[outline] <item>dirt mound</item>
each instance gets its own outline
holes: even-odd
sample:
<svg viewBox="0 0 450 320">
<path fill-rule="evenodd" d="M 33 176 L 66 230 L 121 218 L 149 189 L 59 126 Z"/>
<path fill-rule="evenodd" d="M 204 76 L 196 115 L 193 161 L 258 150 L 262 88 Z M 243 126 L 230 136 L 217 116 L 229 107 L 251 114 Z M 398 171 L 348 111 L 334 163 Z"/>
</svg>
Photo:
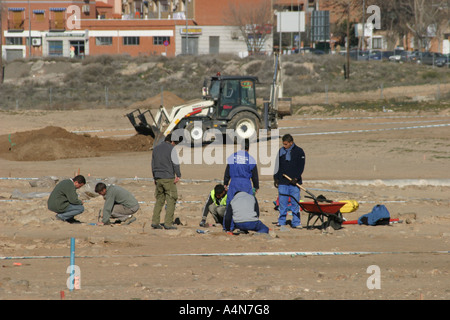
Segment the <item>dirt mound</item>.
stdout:
<svg viewBox="0 0 450 320">
<path fill-rule="evenodd" d="M 117 140 L 104 138 L 92 137 L 86 133 L 82 135 L 71 133 L 60 127 L 49 126 L 42 129 L 22 132 L 0 136 L 0 157 L 8 160 L 21 161 L 45 161 L 61 159 L 95 157 L 102 156 L 110 153 L 117 152 L 147 151 L 151 146 L 153 141 L 151 137 L 140 135 L 136 135 L 124 140 Z"/>
<path fill-rule="evenodd" d="M 130 108 L 135 109 L 158 109 L 161 105 L 161 95 L 159 94 L 145 100 L 136 102 L 129 106 Z M 170 108 L 174 106 L 183 104 L 186 101 L 171 92 L 167 91 L 163 91 L 162 96 L 163 100 L 163 104 L 166 108 Z"/>
</svg>

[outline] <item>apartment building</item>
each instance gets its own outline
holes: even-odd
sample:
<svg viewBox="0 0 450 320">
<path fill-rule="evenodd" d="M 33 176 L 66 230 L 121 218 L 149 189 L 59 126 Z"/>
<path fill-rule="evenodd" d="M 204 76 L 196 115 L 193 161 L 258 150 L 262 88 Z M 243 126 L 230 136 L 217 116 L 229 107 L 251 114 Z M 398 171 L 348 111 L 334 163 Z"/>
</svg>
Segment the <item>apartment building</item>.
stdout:
<svg viewBox="0 0 450 320">
<path fill-rule="evenodd" d="M 255 8 L 270 4 L 271 0 L 107 0 L 100 1 L 84 0 L 73 1 L 65 0 L 54 1 L 35 0 L 6 0 L 1 3 L 1 31 L 2 54 L 6 60 L 36 56 L 49 56 L 82 57 L 88 55 L 111 54 L 127 54 L 131 56 L 146 55 L 160 55 L 173 56 L 181 54 L 198 54 L 219 53 L 248 54 L 248 43 L 240 25 L 231 15 L 232 7 L 244 3 Z M 269 53 L 272 49 L 271 30 L 269 27 L 264 33 L 264 43 L 260 51 Z"/>
</svg>

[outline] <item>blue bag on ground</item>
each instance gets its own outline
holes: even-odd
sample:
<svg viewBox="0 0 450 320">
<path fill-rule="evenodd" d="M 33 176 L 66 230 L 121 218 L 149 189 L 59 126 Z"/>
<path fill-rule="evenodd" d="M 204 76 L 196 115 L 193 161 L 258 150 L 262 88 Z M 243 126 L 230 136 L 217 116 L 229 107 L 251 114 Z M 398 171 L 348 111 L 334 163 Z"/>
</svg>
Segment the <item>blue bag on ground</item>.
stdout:
<svg viewBox="0 0 450 320">
<path fill-rule="evenodd" d="M 374 206 L 371 212 L 360 217 L 359 216 L 358 223 L 360 226 L 361 224 L 374 226 L 377 225 L 388 225 L 389 223 L 390 218 L 390 214 L 386 207 L 383 205 L 377 204 L 379 205 Z"/>
</svg>

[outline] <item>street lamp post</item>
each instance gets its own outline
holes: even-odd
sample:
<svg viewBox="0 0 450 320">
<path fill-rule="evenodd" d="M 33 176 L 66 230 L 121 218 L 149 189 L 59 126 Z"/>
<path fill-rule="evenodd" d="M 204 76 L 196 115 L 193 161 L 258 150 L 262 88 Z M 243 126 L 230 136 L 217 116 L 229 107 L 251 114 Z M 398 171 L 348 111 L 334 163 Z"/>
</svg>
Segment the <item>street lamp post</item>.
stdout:
<svg viewBox="0 0 450 320">
<path fill-rule="evenodd" d="M 188 46 L 188 0 L 185 0 L 185 15 L 186 21 L 185 38 L 185 53 L 187 54 L 189 53 Z M 190 3 L 190 0 L 189 1 Z"/>
<path fill-rule="evenodd" d="M 363 13 L 362 30 L 362 40 L 363 38 L 362 46 L 362 50 L 364 50 L 366 49 L 365 36 L 365 0 L 363 0 Z"/>
<path fill-rule="evenodd" d="M 28 12 L 29 28 L 28 47 L 29 45 L 29 58 L 31 58 L 32 45 L 31 34 L 31 21 L 30 4 L 30 0 L 28 0 Z"/>
<path fill-rule="evenodd" d="M 3 10 L 1 2 L 0 5 L 0 86 L 3 82 L 3 52 L 2 43 L 3 39 L 2 35 L 3 33 L 2 20 Z"/>
</svg>

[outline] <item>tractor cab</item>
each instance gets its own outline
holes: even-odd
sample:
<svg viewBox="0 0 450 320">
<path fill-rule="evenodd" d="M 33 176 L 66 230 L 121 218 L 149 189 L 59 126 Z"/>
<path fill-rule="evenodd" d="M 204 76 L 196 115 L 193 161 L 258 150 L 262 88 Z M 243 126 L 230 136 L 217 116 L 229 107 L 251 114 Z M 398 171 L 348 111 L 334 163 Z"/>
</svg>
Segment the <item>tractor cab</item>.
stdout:
<svg viewBox="0 0 450 320">
<path fill-rule="evenodd" d="M 222 76 L 218 75 L 210 78 L 209 87 L 205 82 L 204 95 L 215 101 L 216 108 L 215 111 L 215 117 L 218 119 L 227 119 L 236 108 L 247 107 L 257 110 L 256 101 L 256 84 L 259 80 L 255 77 L 249 76 Z"/>
</svg>

